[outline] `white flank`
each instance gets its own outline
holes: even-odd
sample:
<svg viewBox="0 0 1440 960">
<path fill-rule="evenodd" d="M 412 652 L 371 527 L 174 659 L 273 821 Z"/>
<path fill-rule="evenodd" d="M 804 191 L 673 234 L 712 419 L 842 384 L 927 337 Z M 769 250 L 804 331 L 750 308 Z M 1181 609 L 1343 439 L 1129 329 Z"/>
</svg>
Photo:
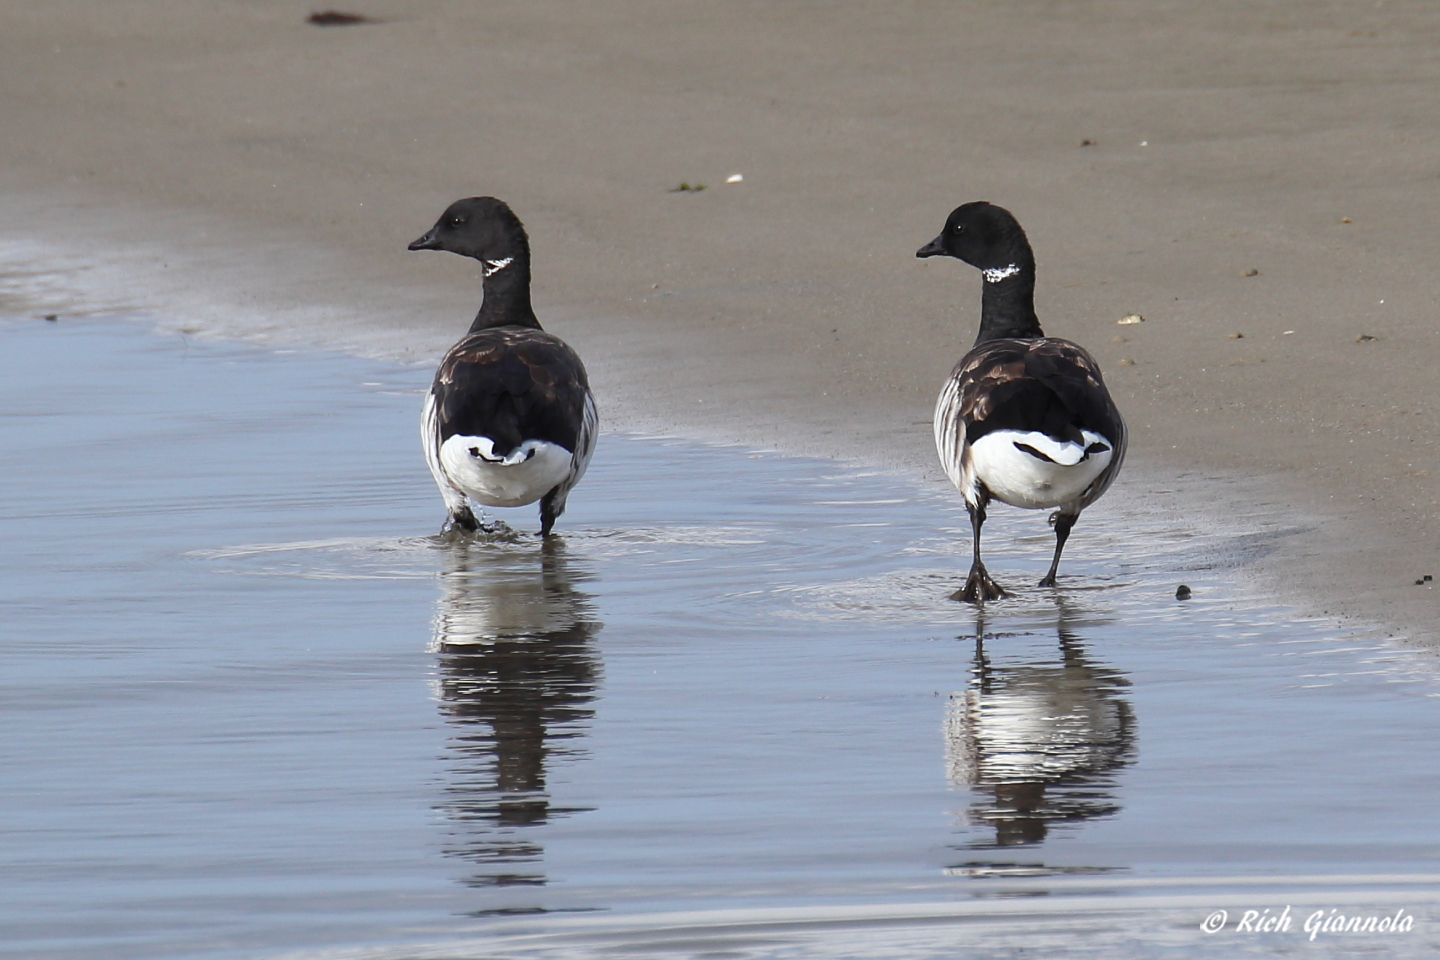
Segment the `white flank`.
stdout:
<svg viewBox="0 0 1440 960">
<path fill-rule="evenodd" d="M 1114 452 L 1111 443 L 1093 432 L 1083 431 L 1084 444 L 1059 442 L 1042 433 L 1000 430 L 985 435 L 969 447 L 970 463 L 974 475 L 998 500 L 1017 507 L 1039 509 L 1058 506 L 1078 500 L 1109 465 Z M 1108 448 L 1102 452 L 1085 454 L 1086 446 L 1099 442 Z M 1049 457 L 1050 461 L 1039 458 L 1020 448 L 1021 443 Z"/>
<path fill-rule="evenodd" d="M 963 474 L 963 453 L 964 427 L 960 413 L 960 379 L 952 375 L 946 382 L 937 400 L 933 423 L 934 437 L 938 455 L 947 476 L 956 487 L 965 493 L 967 484 Z"/>
<path fill-rule="evenodd" d="M 440 444 L 435 397 L 433 392 L 426 395 L 421 420 L 421 435 L 422 445 L 427 465 L 447 507 L 448 512 L 452 517 L 467 506 L 465 493 L 449 480 L 442 468 L 439 457 Z"/>
<path fill-rule="evenodd" d="M 515 507 L 534 502 L 567 480 L 572 475 L 573 459 L 571 452 L 556 444 L 537 440 L 527 440 L 505 457 L 495 457 L 491 438 L 456 435 L 447 439 L 438 451 L 439 466 L 448 481 L 470 498 L 483 505 L 499 507 Z"/>
<path fill-rule="evenodd" d="M 577 437 L 577 448 L 573 456 L 570 473 L 565 483 L 561 498 L 563 505 L 563 493 L 574 487 L 583 476 L 593 455 L 598 435 L 598 412 L 593 395 L 587 392 L 583 410 L 581 427 Z"/>
</svg>

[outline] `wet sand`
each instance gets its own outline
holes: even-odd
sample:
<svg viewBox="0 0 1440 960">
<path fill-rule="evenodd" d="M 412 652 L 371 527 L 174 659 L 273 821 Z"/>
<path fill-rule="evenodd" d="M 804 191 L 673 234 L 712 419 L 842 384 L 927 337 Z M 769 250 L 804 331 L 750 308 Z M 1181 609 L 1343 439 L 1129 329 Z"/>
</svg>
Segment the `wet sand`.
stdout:
<svg viewBox="0 0 1440 960">
<path fill-rule="evenodd" d="M 476 306 L 476 272 L 457 259 L 403 251 L 452 198 L 483 192 L 509 199 L 532 231 L 539 313 L 588 358 L 609 426 L 660 429 L 937 474 L 926 426 L 937 385 L 974 336 L 979 278 L 959 263 L 913 260 L 955 203 L 981 198 L 1008 205 L 1028 228 L 1039 260 L 1038 308 L 1048 331 L 1093 347 L 1134 430 L 1128 473 L 1109 497 L 1147 498 L 1151 484 L 1188 480 L 1195 499 L 1180 512 L 1258 515 L 1276 530 L 1249 558 L 1270 587 L 1318 612 L 1378 622 L 1433 643 L 1440 599 L 1415 579 L 1436 569 L 1440 474 L 1429 399 L 1437 350 L 1440 74 L 1432 57 L 1440 13 L 1432 4 L 904 3 L 351 3 L 378 22 L 339 29 L 308 26 L 305 3 L 86 2 L 0 5 L 0 193 L 11 260 L 67 265 L 103 306 L 173 307 L 199 329 L 342 344 L 386 356 L 433 356 L 461 330 Z M 9 276 L 7 309 L 45 310 L 46 290 Z M 1115 325 L 1133 311 L 1145 324 Z"/>
</svg>

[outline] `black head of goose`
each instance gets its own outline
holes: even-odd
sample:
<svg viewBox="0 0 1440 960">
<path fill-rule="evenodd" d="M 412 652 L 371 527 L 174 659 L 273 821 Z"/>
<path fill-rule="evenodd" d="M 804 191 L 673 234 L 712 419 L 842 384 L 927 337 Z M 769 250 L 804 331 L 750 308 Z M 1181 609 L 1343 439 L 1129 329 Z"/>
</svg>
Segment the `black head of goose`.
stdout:
<svg viewBox="0 0 1440 960">
<path fill-rule="evenodd" d="M 952 256 L 981 269 L 983 282 L 980 328 L 975 344 L 953 369 L 938 398 L 934 420 L 935 441 L 944 470 L 965 499 L 973 530 L 973 561 L 967 580 L 954 599 L 980 603 L 1007 595 L 987 572 L 980 556 L 980 533 L 991 499 L 1027 509 L 1059 508 L 1050 518 L 1057 538 L 1052 564 L 1039 586 L 1053 586 L 1064 545 L 1081 511 L 1099 498 L 1118 474 L 1126 449 L 1127 429 L 1105 386 L 1097 363 L 1087 351 L 1070 341 L 1045 336 L 1034 311 L 1034 257 L 1023 229 L 1006 209 L 984 202 L 970 202 L 953 210 L 940 236 L 917 251 L 917 257 Z"/>
<path fill-rule="evenodd" d="M 481 261 L 483 278 L 483 303 L 467 334 L 443 356 L 425 403 L 421 430 L 426 459 L 449 513 L 446 528 L 473 531 L 480 527 L 469 501 L 487 506 L 514 507 L 540 501 L 541 536 L 548 536 L 565 507 L 567 495 L 584 474 L 594 450 L 598 424 L 596 408 L 582 360 L 564 341 L 542 330 L 530 303 L 530 249 L 524 226 L 504 202 L 487 196 L 453 202 L 431 229 L 409 245 L 409 250 L 446 250 Z"/>
</svg>

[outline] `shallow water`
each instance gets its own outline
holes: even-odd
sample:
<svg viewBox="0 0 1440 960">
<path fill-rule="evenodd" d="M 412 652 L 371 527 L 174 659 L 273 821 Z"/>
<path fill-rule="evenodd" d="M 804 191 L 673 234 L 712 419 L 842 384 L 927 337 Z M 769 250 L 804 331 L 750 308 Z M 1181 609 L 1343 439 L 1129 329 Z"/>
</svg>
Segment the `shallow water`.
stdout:
<svg viewBox="0 0 1440 960">
<path fill-rule="evenodd" d="M 140 323 L 116 320 L 0 322 L 0 506 L 3 516 L 0 736 L 0 940 L 25 957 L 424 956 L 1101 956 L 1433 955 L 1440 943 L 1440 682 L 1430 659 L 1247 599 L 1236 570 L 1214 565 L 1230 534 L 1176 528 L 1124 485 L 1076 527 L 1056 592 L 1025 587 L 1045 570 L 1051 543 L 1041 515 L 996 510 L 986 532 L 990 569 L 1020 596 L 977 612 L 947 600 L 968 560 L 967 520 L 949 488 L 825 463 L 666 439 L 607 435 L 549 550 L 537 544 L 530 509 L 503 512 L 514 532 L 461 542 L 433 538 L 443 511 L 419 456 L 415 422 L 426 371 L 321 354 L 153 335 Z M 1307 935 L 1303 921 L 1330 913 L 1416 916 L 1405 933 Z M 1292 906 L 1292 930 L 1263 936 L 1234 931 L 1242 912 Z M 1228 928 L 1205 935 L 1200 922 L 1225 908 Z"/>
</svg>

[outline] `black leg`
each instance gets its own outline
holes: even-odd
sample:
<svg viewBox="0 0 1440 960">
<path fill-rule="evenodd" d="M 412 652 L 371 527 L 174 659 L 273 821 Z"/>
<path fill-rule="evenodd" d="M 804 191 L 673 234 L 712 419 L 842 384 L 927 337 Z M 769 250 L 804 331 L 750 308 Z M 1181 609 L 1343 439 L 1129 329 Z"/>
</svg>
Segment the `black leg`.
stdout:
<svg viewBox="0 0 1440 960">
<path fill-rule="evenodd" d="M 541 526 L 540 537 L 549 537 L 556 521 L 563 511 L 563 505 L 558 511 L 555 505 L 556 491 L 552 490 L 541 499 L 540 504 Z"/>
<path fill-rule="evenodd" d="M 964 586 L 950 597 L 951 599 L 980 604 L 1007 596 L 1006 592 L 991 579 L 981 559 L 980 546 L 980 534 L 986 515 L 986 501 L 973 506 L 967 502 L 967 508 L 971 517 L 973 555 L 971 568 Z"/>
<path fill-rule="evenodd" d="M 1071 530 L 1078 519 L 1078 514 L 1073 515 L 1056 512 L 1051 518 L 1051 522 L 1055 528 L 1056 546 L 1051 566 L 1046 576 L 1037 584 L 1042 587 L 1053 587 L 1056 583 L 1056 576 L 1062 552 Z"/>
</svg>

